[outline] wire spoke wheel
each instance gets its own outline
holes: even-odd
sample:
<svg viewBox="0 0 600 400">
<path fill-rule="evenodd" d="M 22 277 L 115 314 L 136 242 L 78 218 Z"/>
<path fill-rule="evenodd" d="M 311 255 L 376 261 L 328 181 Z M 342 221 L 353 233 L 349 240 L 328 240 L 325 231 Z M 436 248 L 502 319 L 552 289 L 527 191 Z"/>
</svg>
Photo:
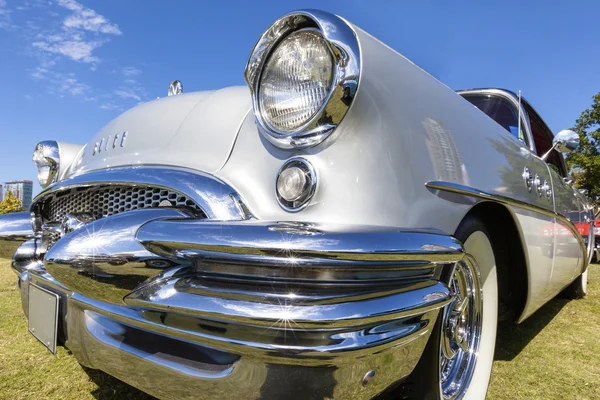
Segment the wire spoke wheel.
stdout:
<svg viewBox="0 0 600 400">
<path fill-rule="evenodd" d="M 472 378 L 477 360 L 482 328 L 482 315 L 483 301 L 479 273 L 476 262 L 472 257 L 468 256 L 462 261 L 456 264 L 449 283 L 453 299 L 443 310 L 442 330 L 440 344 L 440 379 L 441 393 L 444 399 L 461 399 L 465 393 Z"/>
</svg>

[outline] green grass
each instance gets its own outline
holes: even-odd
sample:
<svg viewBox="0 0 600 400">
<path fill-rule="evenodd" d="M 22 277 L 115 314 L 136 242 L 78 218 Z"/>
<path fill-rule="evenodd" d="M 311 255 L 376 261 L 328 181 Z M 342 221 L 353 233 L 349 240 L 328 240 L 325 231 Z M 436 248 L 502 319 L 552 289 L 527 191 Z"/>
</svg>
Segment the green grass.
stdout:
<svg viewBox="0 0 600 400">
<path fill-rule="evenodd" d="M 70 352 L 63 347 L 59 347 L 56 357 L 48 351 L 27 332 L 27 322 L 23 313 L 19 294 L 16 285 L 17 277 L 11 269 L 9 260 L 0 259 L 0 399 L 131 399 L 148 399 L 149 397 L 136 389 L 108 375 L 96 370 L 84 370 L 77 362 Z"/>
<path fill-rule="evenodd" d="M 508 399 L 600 399 L 600 265 L 591 265 L 589 277 L 589 295 L 585 300 L 571 301 L 554 299 L 521 325 L 508 324 L 500 328 L 493 372 L 488 398 L 493 400 Z M 0 399 L 149 399 L 147 395 L 99 371 L 84 370 L 76 361 L 69 351 L 61 347 L 56 356 L 52 355 L 27 332 L 27 324 L 22 312 L 19 294 L 16 288 L 16 275 L 12 272 L 8 260 L 0 260 Z"/>
<path fill-rule="evenodd" d="M 488 399 L 600 399 L 600 265 L 594 264 L 589 266 L 588 287 L 588 296 L 581 300 L 553 299 L 520 325 L 507 324 L 500 327 L 498 334 L 495 359 Z"/>
</svg>

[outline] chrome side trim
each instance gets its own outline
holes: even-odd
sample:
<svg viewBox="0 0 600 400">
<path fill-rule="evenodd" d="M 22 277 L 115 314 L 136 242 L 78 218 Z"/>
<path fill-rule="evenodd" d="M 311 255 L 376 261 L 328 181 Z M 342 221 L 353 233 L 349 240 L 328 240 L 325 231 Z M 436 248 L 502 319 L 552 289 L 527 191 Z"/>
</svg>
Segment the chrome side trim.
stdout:
<svg viewBox="0 0 600 400">
<path fill-rule="evenodd" d="M 259 130 L 267 140 L 279 147 L 287 149 L 302 148 L 316 145 L 324 140 L 337 127 L 348 111 L 358 90 L 361 64 L 359 43 L 353 28 L 343 19 L 335 15 L 317 10 L 302 10 L 293 12 L 282 17 L 273 23 L 263 34 L 253 48 L 245 69 L 245 79 L 252 94 L 254 112 Z M 264 120 L 261 114 L 257 96 L 262 70 L 270 54 L 280 41 L 292 32 L 299 30 L 305 28 L 316 28 L 328 43 L 336 65 L 334 80 L 329 94 L 320 110 L 302 127 L 294 132 L 281 132 L 269 126 Z"/>
<path fill-rule="evenodd" d="M 103 185 L 128 186 L 151 186 L 166 189 L 171 189 L 182 193 L 195 201 L 209 219 L 222 220 L 245 220 L 249 216 L 243 213 L 243 208 L 239 206 L 239 196 L 234 189 L 225 183 L 205 173 L 175 167 L 157 166 L 136 166 L 94 171 L 73 177 L 53 184 L 36 196 L 32 204 L 32 209 L 49 195 L 66 189 L 89 187 Z"/>
<path fill-rule="evenodd" d="M 550 210 L 516 199 L 497 194 L 493 194 L 486 192 L 467 186 L 450 182 L 436 181 L 431 181 L 424 184 L 430 191 L 441 191 L 453 193 L 474 198 L 497 202 L 506 205 L 513 206 L 555 218 L 569 228 L 578 240 L 583 254 L 587 254 L 587 247 L 577 229 L 567 217 Z"/>
</svg>

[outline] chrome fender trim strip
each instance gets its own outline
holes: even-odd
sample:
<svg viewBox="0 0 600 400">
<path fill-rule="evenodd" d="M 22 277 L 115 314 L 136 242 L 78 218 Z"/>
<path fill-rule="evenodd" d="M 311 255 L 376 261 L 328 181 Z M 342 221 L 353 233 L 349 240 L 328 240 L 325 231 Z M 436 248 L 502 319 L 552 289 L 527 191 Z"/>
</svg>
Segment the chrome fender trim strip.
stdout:
<svg viewBox="0 0 600 400">
<path fill-rule="evenodd" d="M 448 192 L 472 198 L 497 202 L 503 204 L 517 207 L 555 218 L 570 229 L 578 241 L 583 254 L 587 254 L 587 247 L 577 229 L 567 217 L 550 210 L 516 199 L 501 195 L 486 192 L 467 186 L 450 182 L 438 181 L 432 181 L 425 183 L 426 187 L 436 195 L 436 191 Z"/>
</svg>

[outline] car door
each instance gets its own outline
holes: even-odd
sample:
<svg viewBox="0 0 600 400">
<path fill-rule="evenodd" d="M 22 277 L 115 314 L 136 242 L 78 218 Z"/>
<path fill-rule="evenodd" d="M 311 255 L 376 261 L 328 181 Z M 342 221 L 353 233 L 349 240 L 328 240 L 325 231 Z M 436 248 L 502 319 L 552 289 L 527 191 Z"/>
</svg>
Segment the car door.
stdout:
<svg viewBox="0 0 600 400">
<path fill-rule="evenodd" d="M 549 167 L 555 212 L 557 216 L 554 223 L 554 234 L 555 234 L 552 271 L 548 294 L 548 298 L 554 296 L 580 274 L 586 253 L 581 236 L 577 229 L 581 222 L 581 213 L 583 209 L 583 205 L 576 192 L 570 183 L 566 182 L 567 172 L 565 163 L 562 154 L 554 149 L 545 160 Z M 552 146 L 553 134 L 541 118 L 529 104 L 524 102 L 537 152 L 539 156 L 545 155 Z"/>
<path fill-rule="evenodd" d="M 583 223 L 582 214 L 583 208 L 573 187 L 564 181 L 562 177 L 553 170 L 552 173 L 556 213 L 562 216 L 566 216 L 566 220 L 557 218 L 555 232 L 555 245 L 553 269 L 551 282 L 554 293 L 560 290 L 574 279 L 581 271 L 585 253 L 582 250 L 581 244 L 582 238 L 578 229 Z"/>
<path fill-rule="evenodd" d="M 575 193 L 578 199 L 580 214 L 580 223 L 577 227 L 586 247 L 586 251 L 583 257 L 587 258 L 587 262 L 591 261 L 594 244 L 594 211 L 587 196 L 587 191 L 575 190 Z"/>
<path fill-rule="evenodd" d="M 468 101 L 490 117 L 521 142 L 521 151 L 510 156 L 510 169 L 499 171 L 504 181 L 504 191 L 516 199 L 534 207 L 509 206 L 518 223 L 526 246 L 525 250 L 530 267 L 528 271 L 528 298 L 523 314 L 523 318 L 537 310 L 551 296 L 554 249 L 555 224 L 551 177 L 549 167 L 537 154 L 533 145 L 529 123 L 525 111 L 519 112 L 518 104 L 514 97 L 504 91 L 492 89 L 460 91 L 460 94 Z M 521 113 L 521 122 L 517 121 Z"/>
</svg>

